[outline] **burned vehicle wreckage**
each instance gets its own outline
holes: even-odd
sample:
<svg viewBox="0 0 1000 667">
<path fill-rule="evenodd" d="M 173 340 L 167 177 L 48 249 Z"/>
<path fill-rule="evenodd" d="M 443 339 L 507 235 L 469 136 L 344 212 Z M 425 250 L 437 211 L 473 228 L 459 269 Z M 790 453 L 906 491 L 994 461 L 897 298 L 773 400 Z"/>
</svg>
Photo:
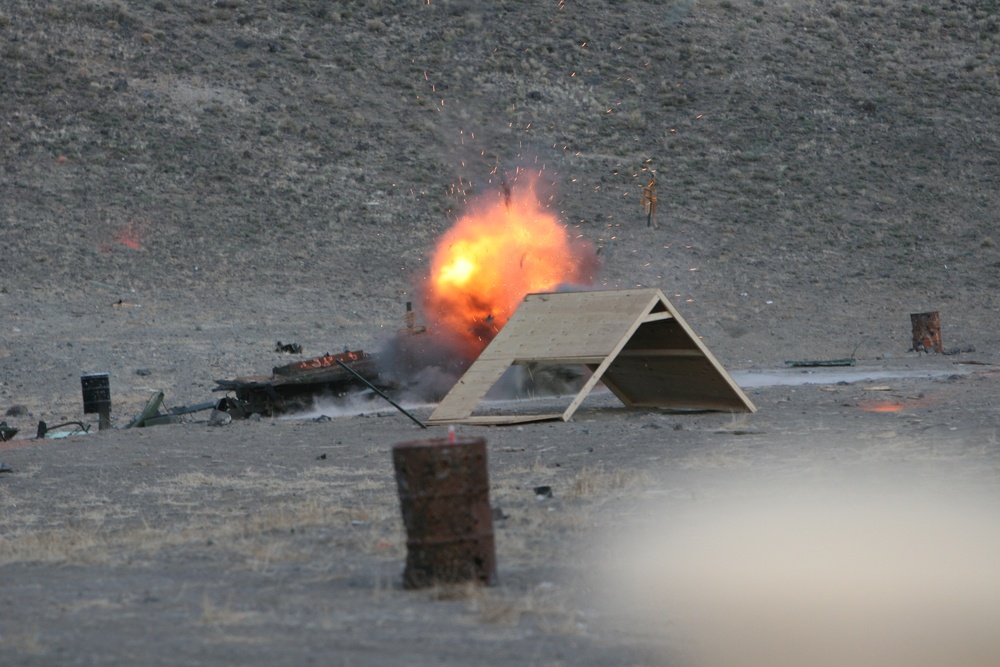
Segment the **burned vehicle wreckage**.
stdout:
<svg viewBox="0 0 1000 667">
<path fill-rule="evenodd" d="M 219 401 L 218 409 L 228 412 L 234 417 L 244 417 L 254 414 L 269 416 L 303 411 L 311 407 L 318 396 L 338 397 L 373 386 L 383 389 L 393 389 L 379 381 L 376 358 L 367 352 L 357 350 L 334 354 L 329 354 L 273 368 L 271 376 L 252 376 L 240 377 L 229 380 L 216 380 L 214 391 L 232 392 L 233 396 L 227 396 Z"/>
</svg>

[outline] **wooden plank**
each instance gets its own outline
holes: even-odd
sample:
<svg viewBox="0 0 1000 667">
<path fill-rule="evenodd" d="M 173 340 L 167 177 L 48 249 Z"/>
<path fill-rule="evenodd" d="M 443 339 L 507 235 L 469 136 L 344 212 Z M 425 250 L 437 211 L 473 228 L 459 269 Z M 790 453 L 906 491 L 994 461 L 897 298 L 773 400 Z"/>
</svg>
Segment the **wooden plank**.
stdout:
<svg viewBox="0 0 1000 667">
<path fill-rule="evenodd" d="M 534 294 L 527 297 L 491 345 L 504 348 L 508 355 L 517 358 L 604 357 L 611 353 L 623 337 L 623 324 L 633 322 L 637 312 L 641 312 L 651 303 L 655 303 L 657 289 L 614 292 L 577 292 L 553 294 Z"/>
<path fill-rule="evenodd" d="M 556 365 L 578 365 L 599 364 L 607 357 L 603 356 L 583 357 L 542 357 L 520 358 L 514 360 L 513 364 L 523 364 L 534 363 Z"/>
<path fill-rule="evenodd" d="M 582 402 L 593 388 L 621 350 L 628 342 L 632 335 L 642 324 L 644 319 L 662 297 L 657 289 L 655 295 L 650 294 L 651 299 L 647 299 L 647 303 L 642 310 L 634 314 L 632 321 L 615 346 L 608 355 L 594 370 L 591 376 L 563 414 L 563 421 L 569 421 Z"/>
<path fill-rule="evenodd" d="M 484 360 L 480 358 L 468 370 L 444 398 L 429 418 L 428 422 L 439 422 L 443 420 L 462 419 L 470 415 L 511 364 L 510 360 L 496 359 L 488 359 Z"/>
<path fill-rule="evenodd" d="M 745 410 L 745 406 L 739 396 L 733 393 L 725 380 L 705 357 L 677 359 L 659 358 L 618 358 L 604 376 L 604 382 L 626 405 L 648 407 L 660 407 Z"/>
<path fill-rule="evenodd" d="M 732 378 L 727 371 L 673 306 L 661 292 L 661 297 L 674 316 L 674 321 L 685 331 L 690 341 L 702 351 L 717 373 L 722 379 L 735 397 L 737 404 L 742 407 L 738 408 L 752 413 L 758 411 L 755 405 Z"/>
<path fill-rule="evenodd" d="M 562 418 L 562 414 L 554 414 L 520 415 L 495 415 L 469 416 L 462 419 L 454 420 L 428 420 L 427 423 L 433 425 L 461 424 L 478 425 L 508 425 L 558 420 Z"/>
<path fill-rule="evenodd" d="M 562 420 L 569 420 L 596 384 L 602 380 L 626 405 L 696 409 L 756 411 L 755 407 L 659 289 L 628 290 L 528 295 L 510 320 L 433 413 L 427 423 L 513 424 L 554 419 L 561 415 L 473 415 L 475 409 L 508 368 L 515 363 L 577 364 L 587 366 L 593 373 L 562 414 Z"/>
<path fill-rule="evenodd" d="M 698 349 L 650 349 L 623 349 L 618 355 L 619 358 L 624 357 L 691 357 L 700 358 L 704 357 L 704 353 Z"/>
</svg>

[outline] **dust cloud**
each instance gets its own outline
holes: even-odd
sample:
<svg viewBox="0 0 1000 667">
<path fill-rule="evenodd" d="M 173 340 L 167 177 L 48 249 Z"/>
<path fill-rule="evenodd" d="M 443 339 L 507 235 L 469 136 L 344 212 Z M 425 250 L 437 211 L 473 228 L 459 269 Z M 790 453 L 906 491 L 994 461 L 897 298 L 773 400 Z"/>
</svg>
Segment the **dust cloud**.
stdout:
<svg viewBox="0 0 1000 667">
<path fill-rule="evenodd" d="M 1000 664 L 1000 530 L 998 493 L 970 491 L 989 485 L 936 479 L 933 483 L 898 484 L 891 488 L 874 484 L 742 487 L 718 501 L 693 501 L 681 508 L 650 505 L 648 515 L 663 518 L 645 524 L 607 557 L 601 583 L 620 606 L 616 612 L 655 646 L 664 663 L 719 667 L 995 667 Z"/>
</svg>

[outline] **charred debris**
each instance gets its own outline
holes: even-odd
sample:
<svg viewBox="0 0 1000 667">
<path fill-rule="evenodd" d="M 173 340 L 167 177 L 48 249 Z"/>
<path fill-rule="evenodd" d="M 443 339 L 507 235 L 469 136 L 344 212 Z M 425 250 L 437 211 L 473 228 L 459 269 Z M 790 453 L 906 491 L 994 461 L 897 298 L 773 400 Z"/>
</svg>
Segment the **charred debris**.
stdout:
<svg viewBox="0 0 1000 667">
<path fill-rule="evenodd" d="M 271 376 L 249 376 L 226 380 L 217 380 L 213 391 L 225 391 L 234 394 L 221 400 L 217 409 L 227 412 L 236 418 L 257 414 L 268 416 L 297 412 L 309 409 L 318 396 L 341 397 L 349 393 L 360 391 L 373 387 L 383 390 L 394 389 L 379 381 L 377 358 L 361 349 L 337 354 L 329 354 L 273 368 Z"/>
</svg>

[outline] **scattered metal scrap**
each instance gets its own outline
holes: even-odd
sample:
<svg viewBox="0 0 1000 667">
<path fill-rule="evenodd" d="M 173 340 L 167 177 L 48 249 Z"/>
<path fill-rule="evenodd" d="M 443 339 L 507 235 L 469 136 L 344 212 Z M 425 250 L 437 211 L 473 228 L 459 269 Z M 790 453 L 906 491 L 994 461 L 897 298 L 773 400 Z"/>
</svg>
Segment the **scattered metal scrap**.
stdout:
<svg viewBox="0 0 1000 667">
<path fill-rule="evenodd" d="M 151 397 L 142 411 L 127 424 L 124 428 L 143 427 L 181 423 L 181 418 L 175 414 L 164 415 L 160 411 L 164 397 L 164 391 L 156 391 Z"/>
<path fill-rule="evenodd" d="M 790 367 L 831 367 L 856 366 L 856 359 L 852 358 L 846 358 L 844 359 L 818 360 L 786 360 L 785 364 Z"/>
<path fill-rule="evenodd" d="M 372 355 L 360 350 L 322 356 L 273 368 L 271 376 L 256 376 L 240 377 L 230 380 L 216 380 L 217 385 L 212 391 L 234 392 L 239 409 L 243 414 L 234 414 L 232 409 L 221 407 L 234 416 L 246 416 L 257 413 L 269 416 L 282 413 L 299 411 L 309 408 L 317 396 L 327 395 L 342 396 L 352 390 L 379 383 L 376 362 Z"/>
<path fill-rule="evenodd" d="M 320 357 L 274 368 L 271 378 L 256 377 L 221 380 L 215 390 L 235 391 L 237 395 L 197 404 L 170 408 L 163 412 L 164 391 L 155 391 L 140 412 L 125 425 L 125 429 L 183 423 L 183 415 L 210 410 L 208 424 L 221 425 L 234 419 L 251 417 L 255 413 L 271 414 L 301 409 L 313 400 L 313 396 L 328 392 L 342 393 L 351 388 L 367 386 L 384 395 L 371 381 L 377 377 L 374 360 L 362 350 Z M 81 376 L 85 413 L 98 413 L 100 417 L 100 431 L 111 428 L 110 415 L 111 404 L 109 374 L 104 373 Z M 51 426 L 40 420 L 36 433 L 36 439 L 51 439 L 91 433 L 91 425 L 78 421 L 69 421 Z M 0 442 L 11 441 L 20 430 L 0 420 Z M 400 407 L 405 414 L 420 423 Z M 72 429 L 60 430 L 70 425 Z"/>
<path fill-rule="evenodd" d="M 89 434 L 90 424 L 85 424 L 79 421 L 70 421 L 51 426 L 48 426 L 45 421 L 40 421 L 37 428 L 36 435 L 36 439 L 50 438 L 48 439 L 68 437 L 70 435 Z M 69 425 L 74 425 L 79 428 L 67 431 L 58 431 L 56 430 Z"/>
<path fill-rule="evenodd" d="M 10 440 L 18 433 L 18 429 L 13 427 L 9 426 L 6 421 L 0 421 L 0 442 L 5 442 Z"/>
<path fill-rule="evenodd" d="M 178 415 L 191 414 L 197 412 L 214 409 L 226 409 L 219 407 L 220 403 L 227 399 L 222 399 L 222 401 L 211 401 L 188 406 L 179 406 L 171 408 L 167 411 L 172 415 Z"/>
<path fill-rule="evenodd" d="M 296 343 L 282 344 L 281 341 L 277 341 L 275 345 L 275 352 L 291 354 L 301 354 L 303 350 L 302 346 Z"/>
</svg>

